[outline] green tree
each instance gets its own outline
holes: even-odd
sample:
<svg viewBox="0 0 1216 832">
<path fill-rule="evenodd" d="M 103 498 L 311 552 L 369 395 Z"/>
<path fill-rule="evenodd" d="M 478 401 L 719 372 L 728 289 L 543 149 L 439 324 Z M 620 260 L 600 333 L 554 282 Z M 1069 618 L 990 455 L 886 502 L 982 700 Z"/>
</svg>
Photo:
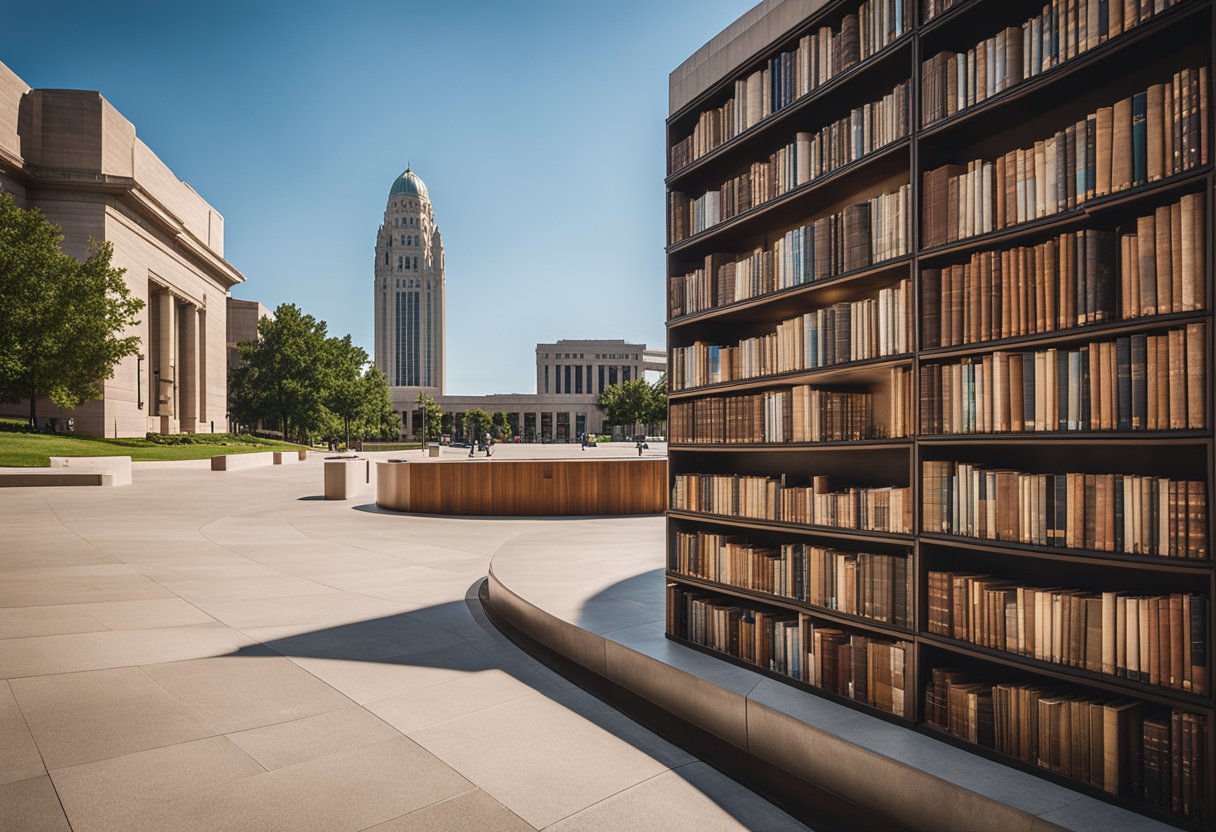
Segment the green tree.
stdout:
<svg viewBox="0 0 1216 832">
<path fill-rule="evenodd" d="M 607 387 L 600 394 L 599 403 L 605 414 L 605 420 L 610 424 L 618 426 L 629 426 L 631 431 L 636 434 L 638 425 L 645 421 L 650 412 L 651 386 L 642 377 Z"/>
<path fill-rule="evenodd" d="M 324 346 L 325 370 L 323 403 L 339 422 L 348 448 L 350 444 L 352 424 L 358 429 L 368 427 L 368 422 L 376 422 L 379 418 L 372 418 L 374 408 L 368 400 L 369 393 L 374 395 L 362 373 L 369 360 L 366 351 L 352 342 L 351 335 L 341 338 L 327 338 Z"/>
<path fill-rule="evenodd" d="M 368 364 L 360 381 L 363 392 L 363 404 L 359 424 L 360 431 L 363 436 L 396 439 L 400 437 L 402 425 L 400 414 L 394 409 L 385 374 L 373 365 Z"/>
<path fill-rule="evenodd" d="M 465 423 L 466 427 L 471 433 L 475 442 L 482 436 L 492 424 L 492 419 L 489 413 L 481 409 L 472 409 L 465 414 Z"/>
<path fill-rule="evenodd" d="M 449 434 L 453 433 L 453 414 L 449 412 L 441 413 L 441 420 L 440 429 L 441 433 L 445 433 Z"/>
<path fill-rule="evenodd" d="M 492 428 L 496 439 L 501 439 L 510 435 L 511 431 L 510 417 L 506 412 L 498 411 L 493 414 L 492 419 Z"/>
<path fill-rule="evenodd" d="M 321 426 L 329 411 L 325 403 L 330 379 L 325 322 L 304 313 L 293 304 L 282 304 L 276 309 L 274 318 L 263 318 L 258 325 L 259 340 L 238 343 L 244 365 L 232 374 L 231 396 L 235 413 L 242 422 L 252 423 L 260 419 L 277 424 L 285 437 L 304 437 Z"/>
<path fill-rule="evenodd" d="M 0 194 L 0 400 L 12 402 L 28 399 L 30 427 L 37 428 L 37 399 L 43 395 L 58 407 L 69 409 L 102 396 L 104 381 L 112 377 L 119 360 L 138 352 L 140 340 L 137 335 L 119 336 L 136 325 L 143 300 L 131 296 L 123 278 L 124 270 L 112 266 L 113 245 L 105 241 L 89 240 L 89 256 L 81 262 L 62 252 L 62 232 L 37 209 L 21 210 L 9 194 Z"/>
<path fill-rule="evenodd" d="M 436 440 L 443 429 L 443 415 L 440 406 L 429 394 L 419 392 L 415 401 L 422 412 L 423 430 L 423 447 L 425 448 L 428 440 Z"/>
<path fill-rule="evenodd" d="M 667 391 L 667 377 L 664 373 L 658 380 L 649 386 L 644 413 L 642 420 L 647 426 L 661 426 L 667 421 L 668 406 Z"/>
</svg>

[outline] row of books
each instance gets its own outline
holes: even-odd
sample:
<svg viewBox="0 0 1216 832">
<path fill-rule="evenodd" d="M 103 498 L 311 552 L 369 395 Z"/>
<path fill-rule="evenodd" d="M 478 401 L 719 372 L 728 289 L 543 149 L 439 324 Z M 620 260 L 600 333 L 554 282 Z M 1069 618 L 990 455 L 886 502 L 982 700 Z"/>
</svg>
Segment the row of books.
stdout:
<svg viewBox="0 0 1216 832">
<path fill-rule="evenodd" d="M 672 145 L 670 152 L 670 171 L 675 172 L 740 134 L 878 52 L 908 30 L 912 24 L 911 0 L 868 0 L 860 4 L 856 13 L 845 15 L 836 30 L 826 25 L 800 38 L 797 47 L 773 55 L 761 68 L 734 82 L 733 94 L 722 106 L 703 111 L 690 135 Z"/>
<path fill-rule="evenodd" d="M 962 3 L 969 1 L 967 0 L 923 0 L 922 9 L 922 22 L 927 22 L 933 19 L 939 15 Z"/>
<path fill-rule="evenodd" d="M 825 390 L 805 385 L 753 394 L 711 397 L 670 402 L 668 420 L 669 441 L 679 444 L 740 444 L 851 441 L 908 436 L 912 407 L 911 370 L 905 366 L 890 369 L 891 382 L 888 420 L 885 425 L 875 421 L 873 392 Z"/>
<path fill-rule="evenodd" d="M 680 574 L 803 602 L 825 609 L 904 627 L 913 626 L 909 599 L 913 597 L 911 560 L 909 556 L 850 552 L 802 543 L 789 543 L 776 546 L 759 546 L 732 536 L 703 532 L 677 532 L 671 569 Z"/>
<path fill-rule="evenodd" d="M 973 253 L 966 264 L 921 270 L 922 337 L 924 348 L 953 346 L 1054 331 L 1122 319 L 1199 310 L 1206 307 L 1206 247 L 1204 195 L 1191 194 L 1135 220 L 1134 232 L 1118 236 L 1119 257 L 1116 263 L 1115 233 L 1089 229 L 1065 233 L 1036 245 Z"/>
<path fill-rule="evenodd" d="M 876 265 L 907 254 L 910 249 L 910 189 L 905 185 L 897 191 L 868 199 L 790 230 L 774 241 L 771 249 L 760 249 L 741 255 L 715 253 L 705 257 L 704 266 L 686 274 L 669 277 L 669 312 L 673 318 L 718 307 L 806 284 L 850 271 Z"/>
<path fill-rule="evenodd" d="M 925 532 L 1103 552 L 1190 559 L 1207 559 L 1207 502 L 1205 482 L 1126 474 L 1036 474 L 1004 469 L 988 469 L 970 463 L 925 460 L 922 473 L 922 526 Z"/>
<path fill-rule="evenodd" d="M 765 669 L 806 681 L 805 653 L 802 640 L 802 628 L 799 615 L 786 612 L 779 613 L 698 591 L 691 591 L 677 584 L 668 583 L 667 588 L 667 633 L 717 651 Z"/>
<path fill-rule="evenodd" d="M 1146 595 L 1025 586 L 1012 581 L 981 574 L 929 571 L 928 576 L 928 632 L 1047 662 L 1203 695 L 1208 692 L 1208 597 L 1196 594 Z"/>
<path fill-rule="evenodd" d="M 1007 27 L 963 52 L 940 52 L 922 63 L 921 75 L 922 119 L 926 125 L 964 110 L 1089 51 L 1137 25 L 1140 21 L 1139 15 L 1133 14 L 1125 20 L 1123 0 L 1050 0 L 1041 11 L 1018 26 Z M 1162 0 L 1159 4 L 1162 10 L 1182 0 Z"/>
<path fill-rule="evenodd" d="M 1177 72 L 1172 80 L 1102 108 L 1029 148 L 1014 149 L 994 161 L 974 160 L 965 165 L 946 165 L 924 173 L 924 246 L 931 247 L 1008 227 L 1076 208 L 1090 200 L 1208 164 L 1208 67 Z"/>
<path fill-rule="evenodd" d="M 911 526 L 911 489 L 904 487 L 866 487 L 832 491 L 827 476 L 815 476 L 809 486 L 786 485 L 785 478 L 749 475 L 675 474 L 671 500 L 671 509 L 722 516 L 759 519 L 803 525 L 812 525 L 907 534 Z"/>
<path fill-rule="evenodd" d="M 745 172 L 726 180 L 698 197 L 688 197 L 678 192 L 672 193 L 673 207 L 678 200 L 689 201 L 690 233 L 695 234 L 759 206 L 855 161 L 907 135 L 908 83 L 904 81 L 882 98 L 853 109 L 848 116 L 833 122 L 816 132 L 798 132 L 793 141 L 777 149 L 766 160 L 752 163 Z"/>
<path fill-rule="evenodd" d="M 1157 710 L 1133 700 L 1090 695 L 1054 685 L 1035 683 L 992 683 L 966 671 L 948 668 L 933 668 L 926 689 L 925 722 L 959 738 L 1115 794 L 1134 798 L 1202 823 L 1208 819 L 1207 790 L 1208 733 L 1205 716 L 1178 710 Z"/>
<path fill-rule="evenodd" d="M 1206 220 L 1203 194 L 1192 194 L 1183 197 L 1179 202 L 1157 208 L 1153 213 L 1137 218 L 1133 232 L 1120 235 L 1121 310 L 1123 319 L 1204 309 L 1206 305 Z"/>
<path fill-rule="evenodd" d="M 774 332 L 741 340 L 736 346 L 721 346 L 698 341 L 687 347 L 673 347 L 671 351 L 671 390 L 683 390 L 735 380 L 743 380 L 776 374 L 803 371 L 853 362 L 905 354 L 911 351 L 914 330 L 911 282 L 905 279 L 894 286 L 880 290 L 876 297 L 824 307 L 780 322 Z"/>
<path fill-rule="evenodd" d="M 1202 430 L 1207 424 L 1206 391 L 1206 325 L 1200 323 L 1155 334 L 1135 334 L 1072 349 L 1057 348 L 1028 352 L 1000 352 L 947 364 L 921 364 L 920 369 L 921 433 L 940 434 L 1077 431 Z"/>
<path fill-rule="evenodd" d="M 907 687 L 912 683 L 912 643 L 870 636 L 835 627 L 821 625 L 806 615 L 771 612 L 755 606 L 670 584 L 667 588 L 667 628 L 672 635 L 768 670 L 904 718 L 912 718 L 913 700 Z"/>
</svg>

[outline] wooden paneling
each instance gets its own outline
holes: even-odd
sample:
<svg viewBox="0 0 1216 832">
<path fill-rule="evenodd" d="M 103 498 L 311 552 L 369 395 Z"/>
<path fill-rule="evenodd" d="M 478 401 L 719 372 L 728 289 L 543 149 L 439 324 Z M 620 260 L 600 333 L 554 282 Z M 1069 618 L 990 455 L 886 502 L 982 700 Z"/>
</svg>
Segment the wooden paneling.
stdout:
<svg viewBox="0 0 1216 832">
<path fill-rule="evenodd" d="M 667 466 L 665 458 L 634 460 L 526 460 L 395 463 L 377 463 L 377 505 L 386 509 L 426 514 L 516 516 L 657 514 L 665 511 Z"/>
</svg>

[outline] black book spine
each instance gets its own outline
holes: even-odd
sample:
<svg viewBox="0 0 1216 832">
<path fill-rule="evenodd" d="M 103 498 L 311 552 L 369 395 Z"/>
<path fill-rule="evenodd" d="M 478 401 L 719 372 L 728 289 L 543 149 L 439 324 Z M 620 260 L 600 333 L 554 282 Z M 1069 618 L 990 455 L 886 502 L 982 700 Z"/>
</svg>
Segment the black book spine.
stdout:
<svg viewBox="0 0 1216 832">
<path fill-rule="evenodd" d="M 1131 430 L 1131 389 L 1130 338 L 1125 336 L 1116 340 L 1117 380 L 1116 403 L 1117 407 L 1117 429 L 1122 431 Z"/>
<path fill-rule="evenodd" d="M 1141 333 L 1131 336 L 1130 340 L 1131 402 L 1131 429 L 1144 429 L 1147 425 L 1147 336 Z"/>
<path fill-rule="evenodd" d="M 1114 552 L 1124 552 L 1124 515 L 1123 492 L 1123 475 L 1115 475 L 1114 480 L 1115 487 L 1113 496 L 1115 504 L 1114 511 L 1115 526 L 1114 530 Z"/>
</svg>

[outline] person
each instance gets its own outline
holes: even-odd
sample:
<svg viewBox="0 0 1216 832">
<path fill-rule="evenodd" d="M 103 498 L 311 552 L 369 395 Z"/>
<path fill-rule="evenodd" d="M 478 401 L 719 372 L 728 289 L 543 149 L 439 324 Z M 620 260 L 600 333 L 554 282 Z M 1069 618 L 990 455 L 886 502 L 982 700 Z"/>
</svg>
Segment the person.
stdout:
<svg viewBox="0 0 1216 832">
<path fill-rule="evenodd" d="M 581 451 L 585 452 L 587 445 L 587 435 L 585 432 L 580 434 L 580 441 Z"/>
<path fill-rule="evenodd" d="M 491 457 L 492 453 L 491 450 L 492 440 L 491 435 L 487 432 L 484 437 L 484 448 L 487 458 Z"/>
<path fill-rule="evenodd" d="M 639 457 L 642 456 L 644 445 L 644 443 L 641 437 L 637 438 L 636 446 L 638 453 Z"/>
</svg>

